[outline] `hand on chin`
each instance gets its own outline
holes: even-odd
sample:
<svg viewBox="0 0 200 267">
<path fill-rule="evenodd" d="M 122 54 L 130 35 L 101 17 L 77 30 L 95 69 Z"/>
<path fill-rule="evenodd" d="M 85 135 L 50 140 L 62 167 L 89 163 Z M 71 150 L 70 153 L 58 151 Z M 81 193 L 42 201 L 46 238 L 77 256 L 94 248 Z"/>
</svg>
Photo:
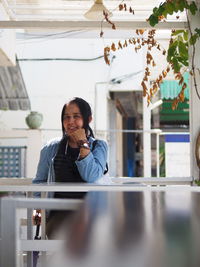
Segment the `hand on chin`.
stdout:
<svg viewBox="0 0 200 267">
<path fill-rule="evenodd" d="M 80 140 L 85 140 L 86 138 L 85 130 L 82 128 L 78 128 L 80 129 L 77 129 L 73 131 L 72 130 L 69 134 L 70 139 L 71 138 L 76 142 L 78 142 Z"/>
</svg>

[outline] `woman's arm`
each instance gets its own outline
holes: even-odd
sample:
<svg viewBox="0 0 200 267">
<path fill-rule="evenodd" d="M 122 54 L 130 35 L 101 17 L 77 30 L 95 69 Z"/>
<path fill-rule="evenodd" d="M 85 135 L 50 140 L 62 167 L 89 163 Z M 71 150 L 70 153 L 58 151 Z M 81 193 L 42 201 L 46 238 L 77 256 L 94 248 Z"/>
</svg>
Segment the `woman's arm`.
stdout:
<svg viewBox="0 0 200 267">
<path fill-rule="evenodd" d="M 40 157 L 37 169 L 36 176 L 33 180 L 32 183 L 36 184 L 40 183 L 44 183 L 47 182 L 48 173 L 50 164 L 48 158 L 48 147 L 46 146 L 44 146 L 41 151 L 40 153 Z"/>
<path fill-rule="evenodd" d="M 106 142 L 102 140 L 98 140 L 96 144 L 94 149 L 90 151 L 90 153 L 84 158 L 80 160 L 77 160 L 76 163 L 78 170 L 81 176 L 85 181 L 90 183 L 94 182 L 99 178 L 103 176 L 106 167 L 107 157 L 108 148 Z"/>
<path fill-rule="evenodd" d="M 33 180 L 32 183 L 36 184 L 41 183 L 46 183 L 48 178 L 49 169 L 52 162 L 53 157 L 54 157 L 57 150 L 60 139 L 55 139 L 53 140 L 52 140 L 43 147 L 40 153 L 40 157 L 37 169 L 36 176 Z"/>
</svg>

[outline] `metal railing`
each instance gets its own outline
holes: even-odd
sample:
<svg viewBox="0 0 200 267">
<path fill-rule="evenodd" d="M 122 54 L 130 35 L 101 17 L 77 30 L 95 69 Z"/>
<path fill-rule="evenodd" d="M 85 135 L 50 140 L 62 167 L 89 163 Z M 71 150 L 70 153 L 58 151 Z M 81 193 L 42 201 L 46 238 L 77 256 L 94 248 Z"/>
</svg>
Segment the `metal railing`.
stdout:
<svg viewBox="0 0 200 267">
<path fill-rule="evenodd" d="M 161 142 L 163 142 L 162 137 L 167 134 L 189 134 L 189 132 L 169 132 L 163 131 L 159 129 L 153 129 L 148 131 L 140 129 L 141 130 L 119 129 L 110 129 L 106 130 L 97 130 L 95 133 L 96 138 L 103 139 L 107 141 L 109 148 L 110 152 L 113 145 L 113 142 L 112 137 L 115 135 L 133 134 L 140 135 L 140 146 L 141 150 L 136 152 L 135 157 L 136 157 L 136 161 L 141 163 L 140 170 L 143 171 L 144 163 L 144 154 L 145 152 L 143 148 L 143 138 L 144 134 L 151 135 L 151 138 L 154 144 L 151 148 L 151 152 L 154 156 L 154 160 L 151 164 L 151 168 L 154 170 L 153 177 L 161 177 L 160 166 L 160 152 Z M 0 175 L 0 177 L 26 177 L 26 164 L 25 160 L 26 154 L 26 147 L 24 146 L 15 147 L 21 149 L 22 157 L 19 163 L 21 162 L 21 172 L 17 175 Z M 43 139 L 44 137 L 43 143 L 50 139 L 54 137 L 61 136 L 61 131 L 58 129 L 42 129 L 43 133 Z M 109 163 L 109 169 L 111 170 L 116 167 Z M 146 177 L 148 176 L 142 175 L 137 175 L 133 177 Z M 118 141 L 120 141 L 116 139 L 116 143 L 114 145 L 119 146 Z M 3 160 L 0 158 L 0 168 L 2 169 L 1 165 Z M 113 176 L 120 177 L 124 175 L 115 175 L 111 175 Z M 111 157 L 109 154 L 108 162 Z M 112 155 L 112 157 L 116 157 L 116 155 Z M 119 153 L 123 153 L 120 150 Z M 153 156 L 150 160 L 152 161 Z M 122 155 L 121 158 L 123 160 Z M 11 147 L 8 148 L 11 149 Z"/>
<path fill-rule="evenodd" d="M 188 135 L 191 133 L 184 131 L 183 133 L 182 131 L 178 132 L 173 132 L 163 131 L 160 129 L 144 130 L 126 130 L 114 129 L 110 129 L 108 130 L 104 130 L 98 131 L 97 130 L 95 134 L 97 138 L 106 140 L 108 143 L 109 146 L 110 144 L 111 134 L 122 134 L 133 133 L 143 135 L 144 133 L 152 135 L 151 136 L 152 139 L 154 135 L 155 137 L 155 146 L 152 150 L 152 143 L 150 144 L 151 146 L 151 151 L 154 150 L 155 150 L 156 154 L 156 177 L 160 177 L 161 176 L 160 171 L 160 157 L 161 137 L 163 136 L 172 134 L 175 135 Z M 141 140 L 141 145 L 142 149 L 141 154 L 145 153 L 145 151 L 143 147 L 143 143 Z M 141 155 L 141 161 L 143 161 L 143 157 Z M 164 146 L 165 141 L 163 140 L 162 141 Z M 109 167 L 112 168 L 112 166 Z"/>
<path fill-rule="evenodd" d="M 161 139 L 166 135 L 171 134 L 177 135 L 175 134 L 189 134 L 189 131 L 173 131 L 175 132 L 164 131 L 160 129 L 143 130 L 143 129 L 136 130 L 124 129 L 110 129 L 106 130 L 96 130 L 94 133 L 96 138 L 98 139 L 102 139 L 106 141 L 107 141 L 109 147 L 109 151 L 111 151 L 111 143 L 113 135 L 113 134 L 118 135 L 129 134 L 135 134 L 140 135 L 141 145 L 140 143 L 141 151 L 137 152 L 136 155 L 136 160 L 140 160 L 142 166 L 144 166 L 144 154 L 145 152 L 143 148 L 143 135 L 146 134 L 150 134 L 152 142 L 151 143 L 151 152 L 156 154 L 155 155 L 154 163 L 153 165 L 152 158 L 154 157 L 151 157 L 151 168 L 155 170 L 154 171 L 153 177 L 161 177 L 160 164 L 160 147 L 165 144 L 164 143 L 165 141 Z M 60 130 L 43 129 L 44 132 L 52 132 L 56 137 L 56 134 L 60 135 L 61 134 Z M 116 167 L 111 165 L 113 164 L 109 164 L 109 169 L 115 168 Z M 108 162 L 110 161 L 111 156 L 114 157 L 112 156 L 114 155 L 109 155 Z M 141 176 L 135 176 L 138 177 L 144 177 L 144 175 L 139 175 Z M 122 175 L 116 175 L 115 176 L 119 177 Z M 116 147 L 120 144 L 116 143 Z M 152 143 L 154 143 L 154 146 L 152 146 Z M 122 153 L 122 151 L 119 152 Z"/>
</svg>

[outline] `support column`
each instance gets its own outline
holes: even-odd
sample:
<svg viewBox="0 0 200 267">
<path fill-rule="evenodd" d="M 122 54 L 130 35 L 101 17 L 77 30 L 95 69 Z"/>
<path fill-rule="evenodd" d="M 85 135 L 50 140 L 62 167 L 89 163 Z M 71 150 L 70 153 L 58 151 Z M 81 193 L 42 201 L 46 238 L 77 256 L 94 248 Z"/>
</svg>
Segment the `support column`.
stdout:
<svg viewBox="0 0 200 267">
<path fill-rule="evenodd" d="M 96 134 L 99 131 L 106 131 L 107 129 L 107 123 L 108 119 L 107 114 L 108 110 L 107 105 L 107 99 L 108 93 L 107 86 L 107 82 L 98 82 L 95 84 L 94 101 L 94 130 Z"/>
<path fill-rule="evenodd" d="M 10 267 L 15 267 L 13 266 L 19 267 L 18 255 L 17 246 L 17 241 L 16 236 L 17 232 L 16 219 L 16 206 L 14 201 L 9 201 L 2 199 L 1 204 L 1 215 L 2 217 L 0 233 L 1 233 L 0 248 L 0 266 L 5 267 L 3 266 Z"/>
<path fill-rule="evenodd" d="M 109 154 L 110 154 L 109 159 L 109 172 L 110 176 L 111 176 L 115 177 L 117 173 L 117 146 L 116 148 L 117 141 L 116 132 L 112 132 L 111 130 L 109 138 L 109 145 L 110 149 Z M 116 129 L 116 108 L 115 103 L 113 100 L 109 100 L 109 121 L 110 129 Z"/>
<path fill-rule="evenodd" d="M 151 177 L 151 134 L 144 131 L 150 131 L 151 129 L 151 111 L 149 107 L 147 107 L 147 98 L 145 97 L 143 97 L 143 131 L 144 129 L 143 138 L 143 176 L 146 177 Z"/>
<path fill-rule="evenodd" d="M 190 76 L 190 149 L 191 155 L 190 153 L 191 165 L 191 176 L 195 179 L 199 179 L 199 171 L 198 167 L 196 163 L 195 152 L 195 147 L 196 139 L 200 131 L 200 100 L 197 95 L 194 85 L 193 76 Z M 199 73 L 200 67 L 200 57 L 199 53 L 200 49 L 200 40 L 198 40 L 195 46 L 196 46 L 196 50 L 194 60 L 194 66 L 196 70 L 196 80 L 199 96 L 200 94 L 200 71 Z M 190 16 L 190 22 L 192 31 L 194 34 L 194 29 L 199 28 L 200 30 L 200 25 L 199 12 L 197 12 L 196 16 Z M 192 66 L 192 56 L 193 48 L 191 47 L 189 52 L 190 64 L 190 70 Z M 200 7 L 200 1 L 195 1 L 198 2 L 198 10 Z"/>
</svg>

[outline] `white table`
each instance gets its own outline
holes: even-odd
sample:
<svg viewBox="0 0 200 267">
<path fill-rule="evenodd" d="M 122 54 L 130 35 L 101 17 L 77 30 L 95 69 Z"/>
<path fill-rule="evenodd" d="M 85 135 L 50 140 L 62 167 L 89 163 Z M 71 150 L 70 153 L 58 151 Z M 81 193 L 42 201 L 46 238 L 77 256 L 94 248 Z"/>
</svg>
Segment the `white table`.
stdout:
<svg viewBox="0 0 200 267">
<path fill-rule="evenodd" d="M 184 187 L 162 187 L 156 188 L 148 187 L 144 187 L 139 189 L 128 192 L 89 192 L 83 205 L 69 228 L 63 228 L 63 236 L 66 236 L 66 242 L 61 250 L 54 255 L 47 263 L 48 267 L 58 266 L 63 267 L 67 266 L 74 267 L 134 267 L 200 267 L 200 211 L 199 207 L 200 201 L 200 188 Z"/>
<path fill-rule="evenodd" d="M 6 267 L 11 267 L 16 266 L 16 253 L 19 243 L 22 251 L 26 249 L 30 251 L 36 249 L 44 250 L 45 245 L 47 250 L 59 246 L 60 251 L 53 257 L 48 260 L 47 267 L 57 266 L 62 267 L 68 266 L 73 267 L 95 267 L 169 267 L 200 267 L 200 256 L 199 252 L 200 242 L 200 214 L 199 210 L 200 196 L 200 187 L 182 186 L 178 186 L 161 186 L 157 187 L 145 186 L 131 186 L 129 190 L 125 187 L 121 187 L 121 191 L 111 191 L 109 190 L 89 192 L 83 204 L 76 213 L 74 220 L 68 229 L 63 228 L 63 236 L 66 236 L 67 243 L 62 243 L 55 241 L 45 240 L 48 244 L 36 240 L 18 243 L 14 217 L 17 209 L 21 207 L 30 209 L 34 207 L 39 208 L 65 209 L 67 204 L 70 209 L 76 208 L 78 203 L 74 203 L 67 200 L 49 199 L 25 199 L 6 198 L 4 204 L 4 215 L 6 220 L 4 222 L 4 240 L 8 240 L 6 235 L 9 235 L 10 240 L 15 240 L 14 244 L 10 241 L 4 243 L 4 253 L 10 252 L 4 255 L 4 262 Z M 60 190 L 60 186 L 55 189 Z"/>
</svg>

